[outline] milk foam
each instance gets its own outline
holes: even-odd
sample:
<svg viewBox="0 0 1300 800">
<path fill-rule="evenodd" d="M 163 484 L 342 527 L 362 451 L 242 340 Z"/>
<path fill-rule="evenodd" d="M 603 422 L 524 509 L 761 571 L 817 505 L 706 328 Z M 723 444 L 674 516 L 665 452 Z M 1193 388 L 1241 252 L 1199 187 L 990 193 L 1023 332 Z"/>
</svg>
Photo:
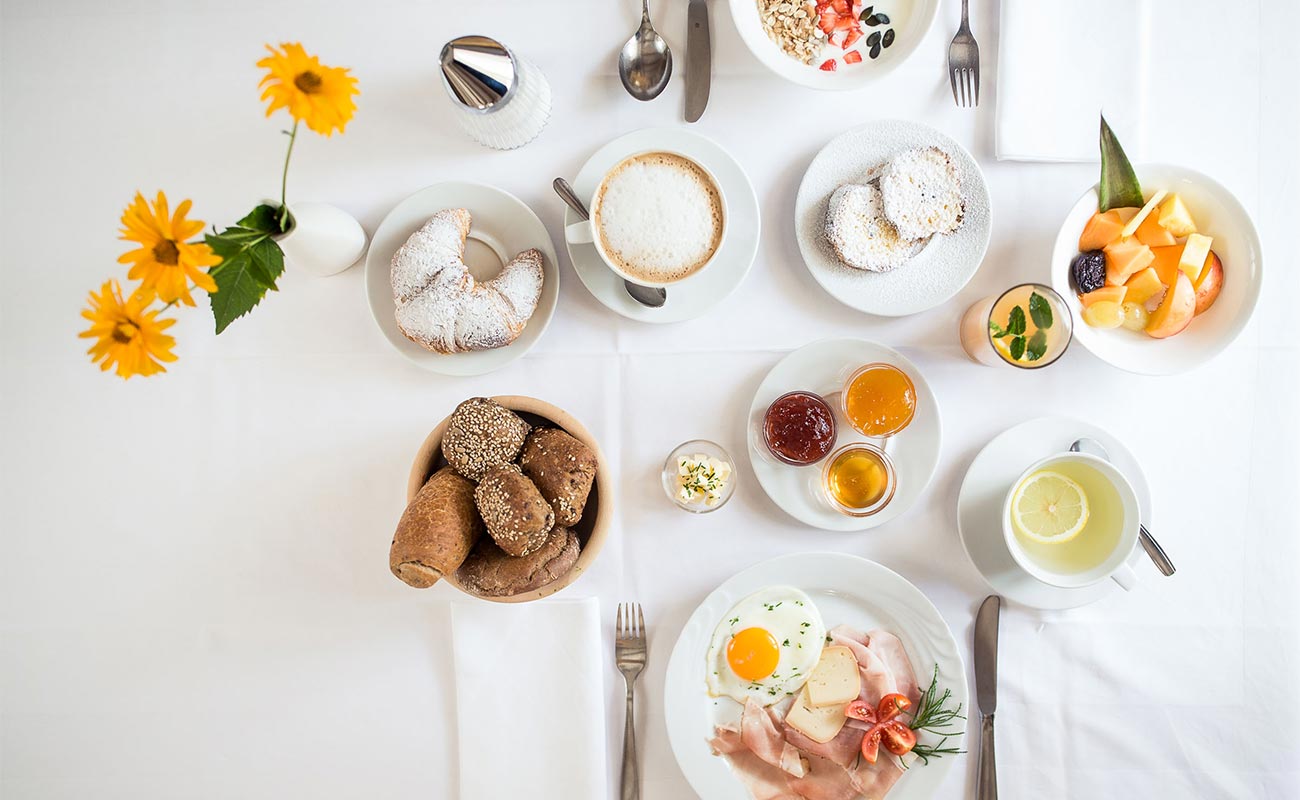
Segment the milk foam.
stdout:
<svg viewBox="0 0 1300 800">
<path fill-rule="evenodd" d="M 650 153 L 628 159 L 617 166 L 607 175 L 595 199 L 596 228 L 606 255 L 623 271 L 651 282 L 666 283 L 683 279 L 701 268 L 712 256 L 720 244 L 723 226 L 723 213 L 720 193 L 711 178 L 698 165 L 683 157 L 667 153 Z"/>
</svg>

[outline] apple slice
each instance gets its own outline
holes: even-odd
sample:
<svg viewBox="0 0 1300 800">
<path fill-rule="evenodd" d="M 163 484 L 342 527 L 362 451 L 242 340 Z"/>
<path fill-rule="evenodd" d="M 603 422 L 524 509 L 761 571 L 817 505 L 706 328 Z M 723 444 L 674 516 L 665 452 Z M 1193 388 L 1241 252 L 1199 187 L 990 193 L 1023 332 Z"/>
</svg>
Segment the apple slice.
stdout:
<svg viewBox="0 0 1300 800">
<path fill-rule="evenodd" d="M 1151 337 L 1161 339 L 1173 336 L 1187 328 L 1195 314 L 1196 292 L 1191 280 L 1185 274 L 1180 272 L 1159 306 L 1150 316 L 1145 332 Z"/>
<path fill-rule="evenodd" d="M 1211 307 L 1219 295 L 1224 279 L 1224 270 L 1220 259 L 1214 251 L 1210 251 L 1203 269 L 1200 275 L 1194 283 L 1196 294 L 1195 314 L 1199 315 Z"/>
</svg>

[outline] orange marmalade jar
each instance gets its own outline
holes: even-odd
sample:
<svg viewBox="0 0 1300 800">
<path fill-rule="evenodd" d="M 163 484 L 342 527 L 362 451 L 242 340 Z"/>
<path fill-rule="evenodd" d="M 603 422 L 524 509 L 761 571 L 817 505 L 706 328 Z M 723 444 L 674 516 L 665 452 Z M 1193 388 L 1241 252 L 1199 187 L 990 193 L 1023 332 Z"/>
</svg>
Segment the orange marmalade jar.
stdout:
<svg viewBox="0 0 1300 800">
<path fill-rule="evenodd" d="M 842 392 L 843 413 L 854 429 L 865 436 L 879 438 L 891 436 L 906 428 L 913 418 L 916 406 L 916 389 L 910 377 L 898 367 L 883 363 L 872 363 L 859 368 L 847 379 Z"/>
</svg>

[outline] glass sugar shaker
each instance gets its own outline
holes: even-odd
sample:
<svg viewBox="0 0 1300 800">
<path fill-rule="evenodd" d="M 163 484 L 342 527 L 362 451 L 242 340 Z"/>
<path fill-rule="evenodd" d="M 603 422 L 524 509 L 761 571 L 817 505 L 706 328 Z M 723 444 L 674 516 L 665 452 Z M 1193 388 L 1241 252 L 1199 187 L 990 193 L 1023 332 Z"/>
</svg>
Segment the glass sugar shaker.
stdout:
<svg viewBox="0 0 1300 800">
<path fill-rule="evenodd" d="M 543 74 L 531 63 L 518 57 L 511 50 L 495 40 L 484 36 L 464 36 L 452 40 L 443 47 L 440 58 L 443 83 L 451 98 L 453 114 L 461 128 L 473 139 L 486 146 L 503 150 L 515 149 L 531 141 L 539 135 L 548 122 L 551 108 L 551 89 Z"/>
</svg>

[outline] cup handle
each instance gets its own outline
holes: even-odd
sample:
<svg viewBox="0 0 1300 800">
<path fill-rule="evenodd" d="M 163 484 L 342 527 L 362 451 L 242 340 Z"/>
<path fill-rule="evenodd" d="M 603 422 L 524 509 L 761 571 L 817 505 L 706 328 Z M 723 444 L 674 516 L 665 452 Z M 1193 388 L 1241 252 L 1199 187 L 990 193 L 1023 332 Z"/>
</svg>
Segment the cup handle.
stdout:
<svg viewBox="0 0 1300 800">
<path fill-rule="evenodd" d="M 571 243 L 592 243 L 594 239 L 594 232 L 590 221 L 584 220 L 566 226 L 565 231 L 566 240 Z"/>
<path fill-rule="evenodd" d="M 1137 575 L 1128 563 L 1123 563 L 1119 567 L 1110 577 L 1122 588 L 1126 591 L 1130 591 L 1136 584 L 1138 580 Z"/>
</svg>

